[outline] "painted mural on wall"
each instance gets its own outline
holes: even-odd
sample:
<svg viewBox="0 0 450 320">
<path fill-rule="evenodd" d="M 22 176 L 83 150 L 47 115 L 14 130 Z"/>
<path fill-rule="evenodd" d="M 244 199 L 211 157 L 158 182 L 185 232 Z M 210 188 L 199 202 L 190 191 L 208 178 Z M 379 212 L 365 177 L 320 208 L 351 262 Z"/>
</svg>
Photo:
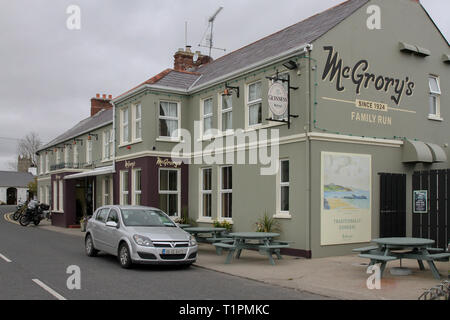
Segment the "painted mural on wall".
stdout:
<svg viewBox="0 0 450 320">
<path fill-rule="evenodd" d="M 371 155 L 326 152 L 322 152 L 321 168 L 322 172 L 321 189 L 321 245 L 329 245 L 367 242 L 371 240 Z"/>
</svg>

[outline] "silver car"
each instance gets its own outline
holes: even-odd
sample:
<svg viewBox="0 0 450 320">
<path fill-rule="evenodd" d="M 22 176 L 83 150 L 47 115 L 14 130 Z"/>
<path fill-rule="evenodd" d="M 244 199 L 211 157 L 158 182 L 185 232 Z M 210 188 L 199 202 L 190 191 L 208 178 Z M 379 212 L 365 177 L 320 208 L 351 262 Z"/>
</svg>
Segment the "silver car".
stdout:
<svg viewBox="0 0 450 320">
<path fill-rule="evenodd" d="M 85 241 L 85 248 L 87 256 L 94 256 L 100 251 L 117 256 L 122 267 L 129 268 L 135 263 L 156 264 L 185 264 L 190 265 L 196 261 L 198 246 L 194 237 L 177 226 L 168 215 L 156 208 L 140 206 L 104 206 L 97 209 L 92 217 L 87 223 Z"/>
</svg>

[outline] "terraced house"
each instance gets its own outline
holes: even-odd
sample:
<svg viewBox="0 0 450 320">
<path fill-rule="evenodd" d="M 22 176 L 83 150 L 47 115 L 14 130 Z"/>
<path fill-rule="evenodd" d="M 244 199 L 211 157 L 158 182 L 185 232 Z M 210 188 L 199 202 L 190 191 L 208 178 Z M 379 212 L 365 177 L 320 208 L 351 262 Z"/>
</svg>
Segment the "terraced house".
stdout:
<svg viewBox="0 0 450 320">
<path fill-rule="evenodd" d="M 448 92 L 450 52 L 448 43 L 418 1 L 350 0 L 215 60 L 187 47 L 175 52 L 173 69 L 168 69 L 113 99 L 99 96 L 91 100 L 92 115 L 39 150 L 39 196 L 41 201 L 51 203 L 54 211 L 53 223 L 62 226 L 77 224 L 80 218 L 105 203 L 157 206 L 175 218 L 187 214 L 199 224 L 211 224 L 215 220 L 228 220 L 236 231 L 254 231 L 256 221 L 266 213 L 280 222 L 282 239 L 294 241 L 290 253 L 308 257 L 348 254 L 350 250 L 379 236 L 411 235 L 434 238 L 439 246 L 448 244 L 450 208 L 446 195 L 450 193 L 449 163 L 450 117 Z M 179 157 L 174 157 L 172 151 L 182 149 Z"/>
</svg>

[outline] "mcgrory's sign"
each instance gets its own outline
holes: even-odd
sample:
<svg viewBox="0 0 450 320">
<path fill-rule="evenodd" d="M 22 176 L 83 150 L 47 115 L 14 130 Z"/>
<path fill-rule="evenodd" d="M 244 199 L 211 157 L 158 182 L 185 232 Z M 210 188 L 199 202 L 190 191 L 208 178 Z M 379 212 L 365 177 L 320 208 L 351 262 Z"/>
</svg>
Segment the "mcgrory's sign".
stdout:
<svg viewBox="0 0 450 320">
<path fill-rule="evenodd" d="M 390 98 L 394 101 L 396 105 L 399 105 L 403 94 L 410 96 L 412 95 L 415 84 L 407 77 L 404 79 L 395 78 L 376 74 L 368 72 L 369 68 L 369 62 L 363 59 L 359 61 L 352 67 L 343 65 L 342 58 L 339 58 L 338 52 L 334 52 L 334 48 L 331 46 L 324 46 L 323 49 L 329 52 L 322 76 L 322 80 L 325 80 L 329 75 L 329 81 L 332 82 L 336 79 L 336 88 L 339 92 L 344 90 L 343 79 L 350 79 L 356 86 L 356 94 L 360 94 L 362 88 L 367 89 L 372 82 L 376 91 L 381 91 L 388 92 L 389 90 L 394 91 Z"/>
</svg>

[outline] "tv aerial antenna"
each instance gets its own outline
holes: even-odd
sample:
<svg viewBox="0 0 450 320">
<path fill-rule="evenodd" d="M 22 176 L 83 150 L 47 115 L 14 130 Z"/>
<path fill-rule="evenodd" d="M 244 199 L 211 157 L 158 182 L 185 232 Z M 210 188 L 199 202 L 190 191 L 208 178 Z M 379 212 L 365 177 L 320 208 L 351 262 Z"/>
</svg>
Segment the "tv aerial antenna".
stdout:
<svg viewBox="0 0 450 320">
<path fill-rule="evenodd" d="M 217 48 L 213 46 L 213 32 L 214 22 L 217 16 L 221 11 L 224 7 L 219 7 L 215 12 L 208 20 L 208 26 L 200 42 L 199 47 L 204 47 L 209 48 L 209 56 L 211 56 L 211 53 L 212 49 L 226 51 L 226 49 L 221 48 Z M 201 43 L 206 39 L 206 45 Z M 209 29 L 209 33 L 207 33 L 208 31 Z"/>
</svg>

